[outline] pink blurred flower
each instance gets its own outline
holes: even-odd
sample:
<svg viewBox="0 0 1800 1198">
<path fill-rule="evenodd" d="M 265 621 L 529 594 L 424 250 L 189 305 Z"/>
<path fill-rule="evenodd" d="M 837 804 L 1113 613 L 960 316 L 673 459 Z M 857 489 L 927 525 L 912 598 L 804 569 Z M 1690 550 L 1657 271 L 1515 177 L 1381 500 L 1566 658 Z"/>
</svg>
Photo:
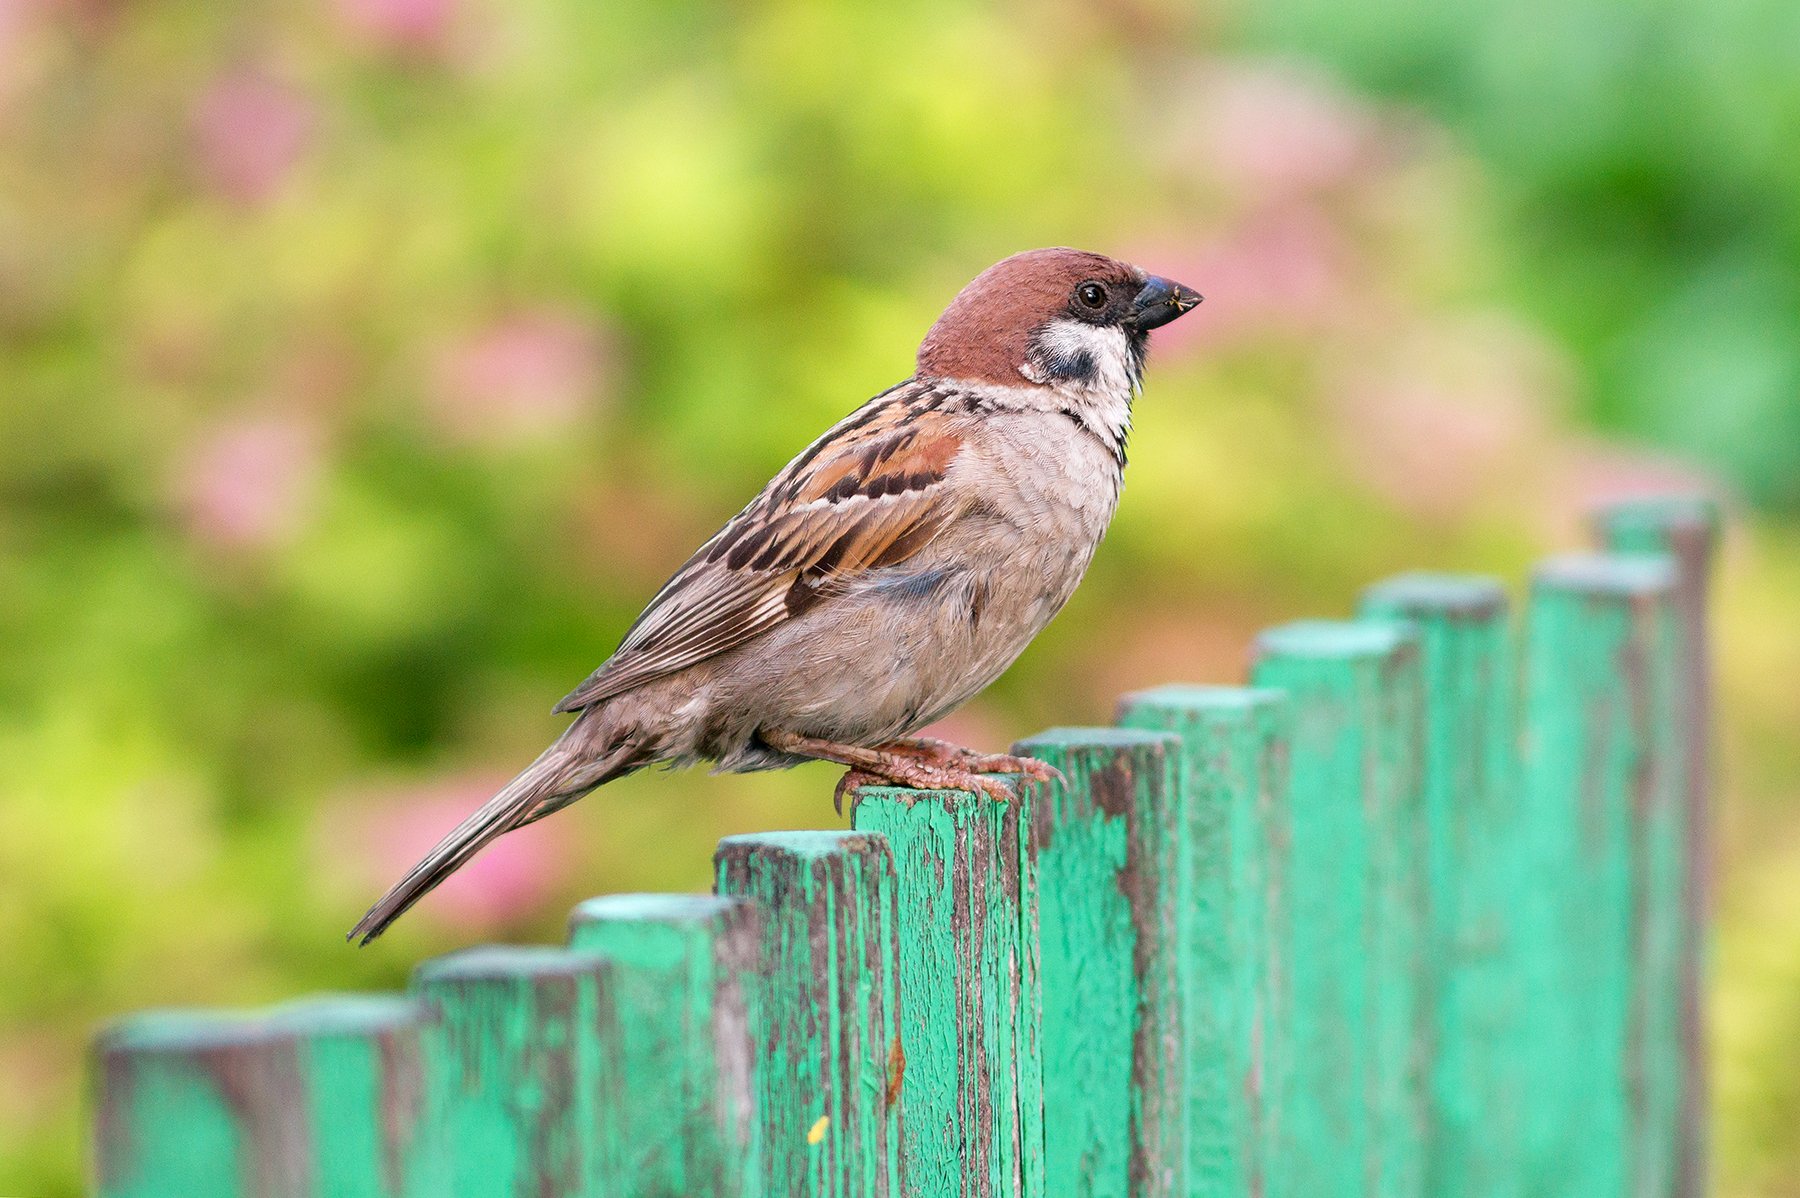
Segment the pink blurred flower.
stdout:
<svg viewBox="0 0 1800 1198">
<path fill-rule="evenodd" d="M 1605 504 L 1628 500 L 1695 494 L 1718 496 L 1727 493 L 1723 481 L 1692 463 L 1649 449 L 1595 439 L 1577 439 L 1571 442 L 1564 463 L 1564 495 L 1559 498 L 1559 506 L 1567 511 L 1585 513 Z"/>
<path fill-rule="evenodd" d="M 265 202 L 277 192 L 307 148 L 317 119 L 313 101 L 297 88 L 255 68 L 241 68 L 216 78 L 198 98 L 192 118 L 199 166 L 210 185 L 228 199 L 250 205 Z"/>
<path fill-rule="evenodd" d="M 191 531 L 202 540 L 227 548 L 267 545 L 292 533 L 304 517 L 320 466 L 321 438 L 314 424 L 292 417 L 262 416 L 228 422 L 209 431 L 196 445 L 182 478 L 184 512 Z"/>
<path fill-rule="evenodd" d="M 1203 123 L 1196 148 L 1232 189 L 1250 193 L 1263 203 L 1282 200 L 1332 185 L 1354 174 L 1365 162 L 1377 140 L 1377 123 L 1363 105 L 1319 75 L 1286 62 L 1222 69 L 1209 76 L 1204 102 L 1197 107 Z"/>
<path fill-rule="evenodd" d="M 1207 297 L 1198 312 L 1159 331 L 1155 353 L 1160 360 L 1172 360 L 1203 345 L 1216 345 L 1268 333 L 1310 332 L 1328 324 L 1348 301 L 1351 253 L 1341 230 L 1316 209 L 1296 205 L 1285 210 L 1269 212 L 1227 230 L 1206 246 L 1147 247 L 1127 255 L 1146 269 L 1186 282 Z"/>
<path fill-rule="evenodd" d="M 1398 339 L 1379 362 L 1351 359 L 1325 393 L 1333 435 L 1352 474 L 1393 503 L 1427 516 L 1452 519 L 1499 486 L 1532 488 L 1542 472 L 1548 413 L 1561 399 L 1563 369 L 1551 350 L 1527 332 L 1502 319 L 1464 321 Z"/>
<path fill-rule="evenodd" d="M 377 890 L 397 880 L 446 833 L 505 784 L 506 778 L 497 775 L 453 777 L 385 794 L 358 796 L 352 810 L 334 810 L 321 828 L 322 850 L 338 860 L 349 847 L 352 872 L 358 885 Z M 441 885 L 418 911 L 424 916 L 473 933 L 491 931 L 519 921 L 542 908 L 558 891 L 570 861 L 564 840 L 541 824 L 506 835 L 490 845 Z"/>
<path fill-rule="evenodd" d="M 345 25 L 368 44 L 386 50 L 410 53 L 433 53 L 443 48 L 455 11 L 455 0 L 337 0 L 337 10 Z"/>
<path fill-rule="evenodd" d="M 470 441 L 515 441 L 551 436 L 576 424 L 604 398 L 607 358 L 604 336 L 574 314 L 552 309 L 539 309 L 506 316 L 438 349 L 430 368 L 429 401 L 443 424 L 457 436 Z"/>
</svg>

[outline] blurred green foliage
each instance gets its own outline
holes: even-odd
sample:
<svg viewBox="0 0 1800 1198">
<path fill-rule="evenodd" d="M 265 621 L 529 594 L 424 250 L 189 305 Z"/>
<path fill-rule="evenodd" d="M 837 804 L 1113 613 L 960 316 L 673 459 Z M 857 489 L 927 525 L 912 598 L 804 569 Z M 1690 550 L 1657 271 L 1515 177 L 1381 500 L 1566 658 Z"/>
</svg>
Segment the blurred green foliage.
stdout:
<svg viewBox="0 0 1800 1198">
<path fill-rule="evenodd" d="M 324 4 L 0 0 L 0 960 L 0 1191 L 53 1196 L 79 1190 L 80 1051 L 96 1020 L 140 1005 L 263 1002 L 309 989 L 398 985 L 419 957 L 482 937 L 554 937 L 569 904 L 596 891 L 704 887 L 718 835 L 828 820 L 829 769 L 718 779 L 695 772 L 634 777 L 500 846 L 364 953 L 338 939 L 369 899 L 561 726 L 547 707 L 600 660 L 663 577 L 818 429 L 910 369 L 911 347 L 946 299 L 983 265 L 1030 245 L 1074 243 L 1126 256 L 1200 287 L 1208 304 L 1158 340 L 1120 519 L 1070 611 L 950 732 L 995 747 L 1047 724 L 1105 720 L 1118 691 L 1177 678 L 1238 679 L 1252 631 L 1295 614 L 1345 612 L 1360 584 L 1403 566 L 1476 567 L 1517 577 L 1603 494 L 1707 480 L 1593 430 L 1694 450 L 1763 503 L 1729 553 L 1721 613 L 1730 813 L 1720 996 L 1722 1177 L 1736 1195 L 1792 1192 L 1800 981 L 1798 886 L 1800 548 L 1793 541 L 1796 165 L 1781 153 L 1799 85 L 1775 66 L 1783 12 L 1682 4 L 1493 10 L 1473 21 L 1408 4 L 1191 14 L 1153 1 L 1035 5 L 349 0 Z M 1272 52 L 1313 54 L 1430 112 L 1360 97 L 1314 65 Z"/>
<path fill-rule="evenodd" d="M 1512 302 L 1539 316 L 1577 353 L 1591 380 L 1589 408 L 1603 426 L 1672 447 L 1708 462 L 1765 505 L 1800 511 L 1800 106 L 1800 9 L 1787 0 L 1482 0 L 1451 6 L 1420 0 L 1375 0 L 1350 7 L 1307 0 L 1272 0 L 1239 8 L 1248 43 L 1318 56 L 1367 89 L 1422 105 L 1482 153 L 1497 201 L 1505 209 L 1504 272 Z"/>
</svg>

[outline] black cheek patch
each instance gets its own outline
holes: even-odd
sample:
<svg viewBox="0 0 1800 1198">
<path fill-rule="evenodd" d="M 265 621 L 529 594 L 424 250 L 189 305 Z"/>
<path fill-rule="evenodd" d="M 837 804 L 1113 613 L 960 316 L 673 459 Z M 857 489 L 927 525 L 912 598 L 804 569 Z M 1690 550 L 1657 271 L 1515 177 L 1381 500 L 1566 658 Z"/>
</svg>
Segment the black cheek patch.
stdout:
<svg viewBox="0 0 1800 1198">
<path fill-rule="evenodd" d="M 1076 381 L 1087 382 L 1092 380 L 1097 372 L 1097 364 L 1092 353 L 1083 350 L 1072 353 L 1053 353 L 1046 356 L 1046 364 L 1054 377 Z"/>
</svg>

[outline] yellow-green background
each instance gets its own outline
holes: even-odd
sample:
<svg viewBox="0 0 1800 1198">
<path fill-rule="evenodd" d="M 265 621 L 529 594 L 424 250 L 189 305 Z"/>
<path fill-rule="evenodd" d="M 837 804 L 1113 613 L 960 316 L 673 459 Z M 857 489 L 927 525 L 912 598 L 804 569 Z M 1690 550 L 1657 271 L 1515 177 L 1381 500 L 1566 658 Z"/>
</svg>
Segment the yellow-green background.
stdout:
<svg viewBox="0 0 1800 1198">
<path fill-rule="evenodd" d="M 1295 615 L 1343 613 L 1360 583 L 1401 567 L 1478 567 L 1521 579 L 1535 555 L 1579 542 L 1581 514 L 1596 497 L 1696 483 L 1727 497 L 1734 517 L 1720 573 L 1722 880 L 1716 983 L 1718 1180 L 1726 1196 L 1800 1195 L 1800 151 L 1800 9 L 1789 0 L 1311 0 L 829 4 L 636 0 L 0 0 L 0 1192 L 67 1196 L 81 1184 L 82 1046 L 98 1018 L 151 1003 L 258 1003 L 313 988 L 396 986 L 420 957 L 483 937 L 554 938 L 572 901 L 603 890 L 705 886 L 712 842 L 725 832 L 832 822 L 827 767 L 743 778 L 654 773 L 629 780 L 510 841 L 366 952 L 345 948 L 340 933 L 416 854 L 559 728 L 548 706 L 599 661 L 662 578 L 819 428 L 908 371 L 912 345 L 954 288 L 998 256 L 1039 244 L 1072 243 L 1128 257 L 1206 292 L 1203 309 L 1158 337 L 1121 514 L 1083 591 L 1022 662 L 948 730 L 994 748 L 1047 724 L 1105 720 L 1119 690 L 1173 679 L 1237 680 L 1254 629 Z"/>
</svg>

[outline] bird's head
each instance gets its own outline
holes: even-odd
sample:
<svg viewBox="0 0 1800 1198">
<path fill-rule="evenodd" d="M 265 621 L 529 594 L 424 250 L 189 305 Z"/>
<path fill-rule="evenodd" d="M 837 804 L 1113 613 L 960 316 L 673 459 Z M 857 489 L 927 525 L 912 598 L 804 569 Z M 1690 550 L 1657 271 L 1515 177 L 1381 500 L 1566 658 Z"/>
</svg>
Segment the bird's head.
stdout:
<svg viewBox="0 0 1800 1198">
<path fill-rule="evenodd" d="M 1185 314 L 1201 302 L 1201 295 L 1184 285 L 1149 274 L 1136 266 L 1094 253 L 1054 247 L 1020 253 L 989 267 L 957 295 L 927 334 L 918 352 L 919 374 L 1012 386 L 1031 384 L 1128 392 L 1140 381 L 1149 331 Z"/>
</svg>

